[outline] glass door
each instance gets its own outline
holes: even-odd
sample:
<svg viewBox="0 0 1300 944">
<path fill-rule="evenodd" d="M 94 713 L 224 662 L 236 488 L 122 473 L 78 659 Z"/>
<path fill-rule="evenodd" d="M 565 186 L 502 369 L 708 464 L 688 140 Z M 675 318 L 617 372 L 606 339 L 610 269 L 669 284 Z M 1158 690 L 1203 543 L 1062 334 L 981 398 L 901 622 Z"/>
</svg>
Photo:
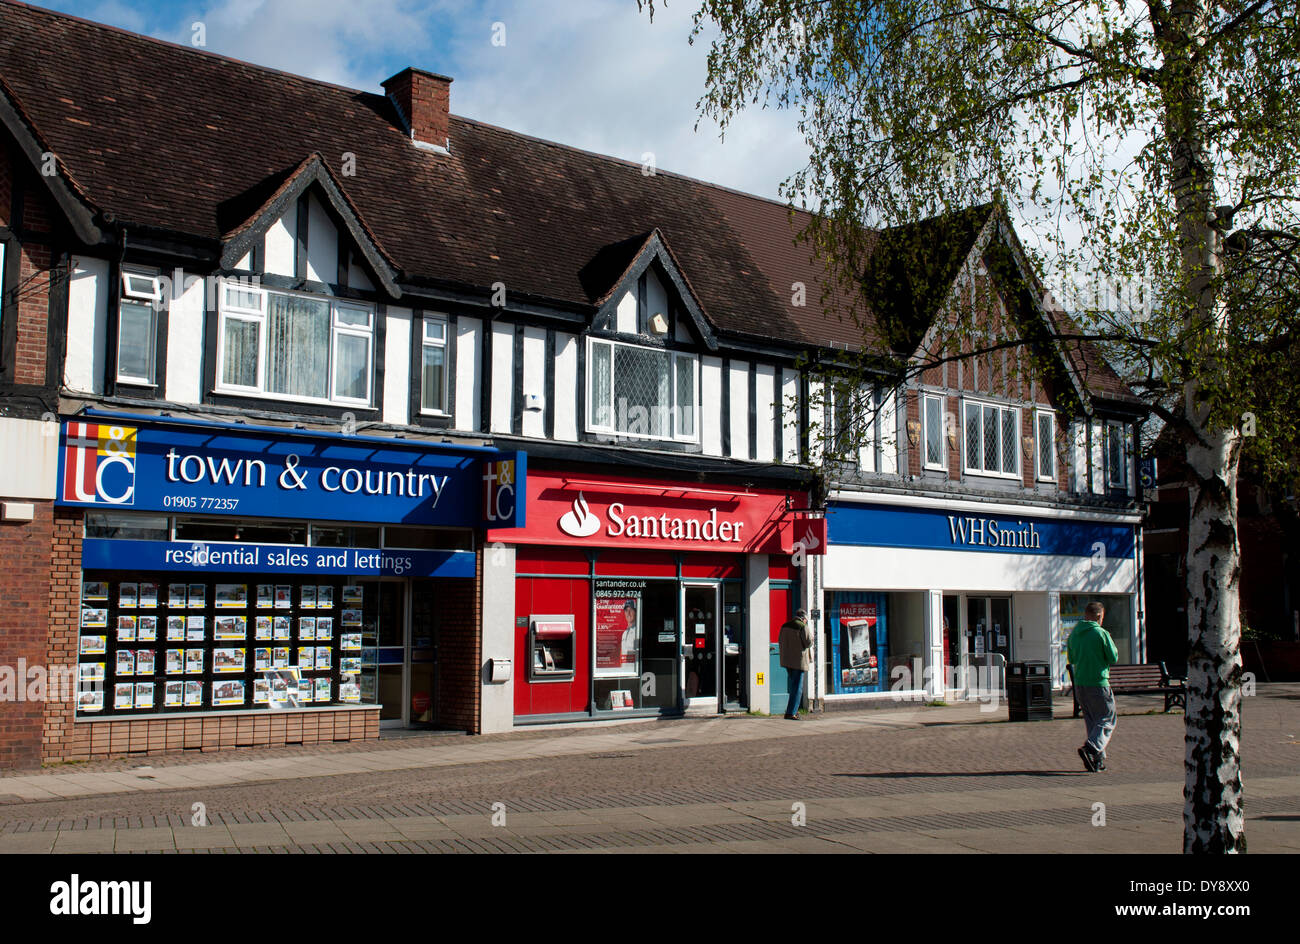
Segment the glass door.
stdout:
<svg viewBox="0 0 1300 944">
<path fill-rule="evenodd" d="M 412 727 L 432 727 L 436 720 L 436 683 L 437 617 L 440 581 L 433 579 L 418 579 L 410 581 L 410 636 L 409 695 L 407 699 L 409 710 L 408 724 Z"/>
<path fill-rule="evenodd" d="M 1011 599 L 1005 597 L 967 597 L 966 651 L 970 654 L 969 665 L 984 675 L 981 687 L 1002 688 L 1007 663 L 1012 659 L 1011 632 Z"/>
<path fill-rule="evenodd" d="M 747 696 L 745 684 L 745 638 L 746 632 L 743 596 L 743 584 L 739 581 L 729 581 L 723 584 L 723 640 L 722 681 L 723 707 L 729 710 L 740 710 L 746 706 Z"/>
<path fill-rule="evenodd" d="M 963 642 L 961 619 L 961 602 L 959 596 L 945 594 L 942 599 L 942 612 L 943 616 L 942 635 L 943 654 L 945 670 L 954 670 L 961 665 Z M 951 671 L 945 671 L 945 688 L 955 687 L 955 674 Z"/>
<path fill-rule="evenodd" d="M 683 674 L 686 704 L 701 706 L 708 704 L 718 706 L 720 673 L 719 646 L 718 640 L 720 623 L 719 588 L 717 584 L 686 584 L 683 588 Z"/>
<path fill-rule="evenodd" d="M 408 681 L 406 677 L 407 654 L 406 581 L 372 580 L 356 580 L 361 590 L 363 660 L 361 678 L 362 702 L 380 703 L 380 724 L 399 725 L 407 723 Z"/>
</svg>

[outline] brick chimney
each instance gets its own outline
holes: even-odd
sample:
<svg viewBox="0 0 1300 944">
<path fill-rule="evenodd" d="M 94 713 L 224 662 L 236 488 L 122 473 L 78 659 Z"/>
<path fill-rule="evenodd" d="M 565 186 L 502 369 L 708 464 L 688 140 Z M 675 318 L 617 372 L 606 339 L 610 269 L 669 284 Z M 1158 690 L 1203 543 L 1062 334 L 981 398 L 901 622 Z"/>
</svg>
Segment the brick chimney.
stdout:
<svg viewBox="0 0 1300 944">
<path fill-rule="evenodd" d="M 381 83 L 388 97 L 395 105 L 410 137 L 417 146 L 443 153 L 449 153 L 449 88 L 453 78 L 413 68 L 408 68 Z"/>
</svg>

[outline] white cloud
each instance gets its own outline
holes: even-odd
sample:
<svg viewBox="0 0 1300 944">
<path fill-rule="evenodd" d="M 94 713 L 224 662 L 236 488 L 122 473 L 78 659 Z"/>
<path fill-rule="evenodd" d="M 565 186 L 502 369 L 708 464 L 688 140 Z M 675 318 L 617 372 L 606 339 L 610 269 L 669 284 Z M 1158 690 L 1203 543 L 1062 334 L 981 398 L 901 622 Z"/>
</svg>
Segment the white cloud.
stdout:
<svg viewBox="0 0 1300 944">
<path fill-rule="evenodd" d="M 707 45 L 689 45 L 690 10 L 679 3 L 658 11 L 653 24 L 629 2 L 543 4 L 516 2 L 482 21 L 478 28 L 466 21 L 451 50 L 456 82 L 452 88 L 453 112 L 565 144 L 638 162 L 646 152 L 653 153 L 656 167 L 775 198 L 778 184 L 806 162 L 806 152 L 792 112 L 750 110 L 737 119 L 721 142 L 716 125 L 704 120 L 696 132 L 697 101 L 705 85 Z M 506 26 L 505 46 L 491 45 L 491 24 L 497 20 Z"/>
<path fill-rule="evenodd" d="M 310 0 L 220 0 L 194 12 L 174 13 L 161 20 L 156 15 L 143 24 L 130 26 L 160 38 L 190 45 L 195 22 L 203 23 L 207 51 L 301 75 L 346 86 L 378 91 L 378 83 L 397 69 L 385 71 L 383 61 L 417 54 L 430 45 L 428 5 L 396 0 Z"/>
</svg>

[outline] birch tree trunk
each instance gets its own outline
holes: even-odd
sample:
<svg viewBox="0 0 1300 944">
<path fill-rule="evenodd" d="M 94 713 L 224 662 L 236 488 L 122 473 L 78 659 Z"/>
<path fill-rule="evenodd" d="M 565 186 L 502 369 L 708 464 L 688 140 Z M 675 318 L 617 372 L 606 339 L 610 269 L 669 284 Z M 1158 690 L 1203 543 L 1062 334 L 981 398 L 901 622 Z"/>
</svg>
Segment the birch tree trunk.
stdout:
<svg viewBox="0 0 1300 944">
<path fill-rule="evenodd" d="M 1185 746 L 1184 847 L 1186 853 L 1245 852 L 1243 790 L 1240 770 L 1241 678 L 1239 606 L 1239 554 L 1236 487 L 1241 433 L 1223 423 L 1211 409 L 1214 380 L 1227 356 L 1226 311 L 1221 298 L 1223 223 L 1215 218 L 1214 166 L 1206 148 L 1206 82 L 1196 55 L 1206 41 L 1207 0 L 1175 0 L 1166 10 L 1161 0 L 1150 0 L 1153 24 L 1164 54 L 1159 80 L 1165 109 L 1165 125 L 1171 157 L 1180 254 L 1186 288 L 1184 326 L 1193 342 L 1189 354 L 1193 369 L 1184 388 L 1183 413 L 1189 429 L 1187 455 L 1190 501 L 1187 569 L 1189 640 Z"/>
</svg>

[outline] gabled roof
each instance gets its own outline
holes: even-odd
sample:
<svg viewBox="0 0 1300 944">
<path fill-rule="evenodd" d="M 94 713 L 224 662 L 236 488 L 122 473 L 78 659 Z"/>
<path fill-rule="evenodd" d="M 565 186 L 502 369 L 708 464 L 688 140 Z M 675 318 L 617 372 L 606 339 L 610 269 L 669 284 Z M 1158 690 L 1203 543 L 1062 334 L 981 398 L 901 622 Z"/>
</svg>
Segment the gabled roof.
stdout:
<svg viewBox="0 0 1300 944">
<path fill-rule="evenodd" d="M 319 194 L 339 229 L 347 233 L 361 252 L 377 281 L 392 298 L 400 298 L 401 294 L 395 273 L 368 227 L 364 224 L 320 154 L 311 155 L 294 168 L 250 214 L 222 237 L 221 264 L 223 268 L 233 268 L 302 195 L 312 188 Z M 248 205 L 278 179 L 276 175 L 258 185 L 249 192 L 223 204 L 225 216 L 237 218 L 240 205 Z"/>
<path fill-rule="evenodd" d="M 655 229 L 638 244 L 622 271 L 606 291 L 596 301 L 597 306 L 596 318 L 612 317 L 625 291 L 633 289 L 641 275 L 655 263 L 668 280 L 668 287 L 691 318 L 698 334 L 709 350 L 717 350 L 718 345 L 711 325 L 659 230 Z M 635 241 L 629 240 L 617 245 L 616 250 L 624 252 Z"/>
<path fill-rule="evenodd" d="M 297 187 L 319 186 L 381 278 L 397 284 L 487 294 L 491 285 L 503 281 L 513 297 L 590 313 L 605 303 L 614 278 L 646 254 L 670 261 L 695 312 L 720 344 L 730 338 L 764 342 L 775 349 L 890 347 L 869 301 L 856 320 L 841 286 L 827 284 L 824 266 L 798 237 L 812 218 L 783 204 L 663 171 L 645 175 L 640 164 L 578 150 L 453 115 L 449 119 L 450 155 L 415 148 L 389 98 L 297 76 L 6 0 L 0 0 L 0 80 L 47 148 L 57 153 L 87 212 L 110 213 L 124 225 L 175 234 L 199 245 L 217 246 L 227 261 L 267 219 L 275 203 Z M 343 180 L 330 169 L 347 154 L 356 155 L 356 174 Z M 802 285 L 804 305 L 793 302 Z"/>
<path fill-rule="evenodd" d="M 47 187 L 54 202 L 62 211 L 67 221 L 79 239 L 90 244 L 97 243 L 103 235 L 94 220 L 95 209 L 89 205 L 81 189 L 69 174 L 62 160 L 44 142 L 0 74 L 0 123 L 11 135 Z M 53 174 L 44 172 L 46 156 L 51 154 L 55 157 Z"/>
</svg>

